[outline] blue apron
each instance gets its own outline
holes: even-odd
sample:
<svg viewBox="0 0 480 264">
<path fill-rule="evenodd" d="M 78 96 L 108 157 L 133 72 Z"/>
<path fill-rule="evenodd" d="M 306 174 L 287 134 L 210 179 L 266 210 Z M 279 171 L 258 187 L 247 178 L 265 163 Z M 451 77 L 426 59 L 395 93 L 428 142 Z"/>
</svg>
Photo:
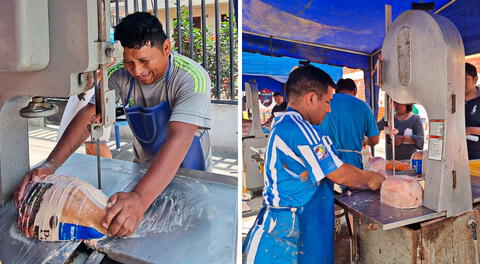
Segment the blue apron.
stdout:
<svg viewBox="0 0 480 264">
<path fill-rule="evenodd" d="M 298 210 L 299 224 L 299 243 L 298 254 L 292 262 L 301 264 L 308 263 L 334 264 L 334 207 L 333 184 L 330 180 L 325 178 L 320 183 L 317 190 L 310 201 L 300 210 Z M 248 251 L 248 245 L 251 240 L 252 231 L 262 222 L 265 208 L 265 206 L 259 213 L 254 225 L 250 230 L 245 238 L 242 248 L 242 252 Z M 289 250 L 287 249 L 272 248 L 268 250 L 274 252 L 280 250 Z"/>
<path fill-rule="evenodd" d="M 132 131 L 136 138 L 140 143 L 144 152 L 149 156 L 153 157 L 167 140 L 168 123 L 170 119 L 172 111 L 168 98 L 168 86 L 170 70 L 170 62 L 166 74 L 165 85 L 166 101 L 152 107 L 145 107 L 137 105 L 130 105 L 130 108 L 125 105 L 129 105 L 131 92 L 134 88 L 135 79 L 130 75 L 130 85 L 124 106 L 126 118 Z M 190 147 L 180 167 L 185 168 L 205 171 L 205 164 L 203 152 L 199 136 L 194 136 Z"/>
<path fill-rule="evenodd" d="M 334 264 L 334 205 L 333 184 L 329 179 L 325 178 L 320 183 L 317 190 L 311 200 L 304 206 L 304 210 L 299 214 L 300 230 L 300 246 L 299 263 L 303 264 L 306 263 L 311 263 Z"/>
</svg>

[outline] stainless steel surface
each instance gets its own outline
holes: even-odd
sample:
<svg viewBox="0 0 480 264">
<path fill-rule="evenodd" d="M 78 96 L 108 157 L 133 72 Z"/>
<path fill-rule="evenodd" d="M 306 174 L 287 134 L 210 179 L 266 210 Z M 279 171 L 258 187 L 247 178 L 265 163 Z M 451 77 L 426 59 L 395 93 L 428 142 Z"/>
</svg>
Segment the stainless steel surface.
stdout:
<svg viewBox="0 0 480 264">
<path fill-rule="evenodd" d="M 63 263 L 69 258 L 71 253 L 76 249 L 80 242 L 44 242 L 26 238 L 17 231 L 16 224 L 17 213 L 11 200 L 0 208 L 0 229 L 3 233 L 0 237 L 0 260 L 5 264 L 55 263 Z M 105 174 L 103 179 L 105 184 L 103 191 L 106 195 L 111 195 L 126 188 L 136 176 L 131 172 L 137 168 L 134 163 L 116 160 L 103 160 Z M 77 154 L 73 154 L 57 171 L 58 174 L 66 174 L 75 176 L 84 180 L 95 186 L 97 180 L 94 157 Z"/>
<path fill-rule="evenodd" d="M 142 224 L 131 238 L 109 238 L 99 241 L 92 247 L 106 254 L 110 258 L 125 263 L 205 263 L 231 263 L 235 262 L 237 225 L 237 184 L 233 177 L 210 173 L 180 169 L 172 182 L 148 211 Z M 0 260 L 4 263 L 64 263 L 80 242 L 41 242 L 26 238 L 16 230 L 16 213 L 11 200 L 6 205 L 0 208 L 0 230 L 4 230 L 4 235 L 0 237 Z M 138 164 L 121 160 L 102 159 L 103 183 L 103 190 L 108 196 L 119 191 L 130 190 L 143 175 L 144 171 Z M 95 157 L 77 154 L 73 154 L 56 173 L 73 175 L 95 185 L 96 179 Z"/>
<path fill-rule="evenodd" d="M 472 210 L 467 149 L 465 142 L 465 133 L 464 110 L 464 93 L 465 58 L 463 43 L 460 35 L 454 24 L 442 16 L 418 10 L 410 10 L 400 14 L 389 28 L 382 46 L 382 88 L 394 101 L 405 104 L 419 103 L 426 109 L 429 119 L 429 138 L 428 142 L 429 156 L 425 159 L 426 175 L 425 193 L 423 202 L 424 206 L 438 212 L 446 211 L 448 217 Z"/>
<path fill-rule="evenodd" d="M 101 178 L 101 169 L 100 146 L 100 139 L 97 139 L 96 142 L 96 147 L 97 151 L 96 155 L 97 167 L 97 188 L 101 190 L 102 189 Z"/>
<path fill-rule="evenodd" d="M 376 192 L 367 190 L 363 191 L 355 191 L 350 195 L 337 195 L 335 198 L 338 204 L 347 210 L 352 212 L 357 215 L 360 215 L 382 226 L 383 230 L 387 230 L 444 216 L 445 216 L 445 212 L 436 212 L 427 208 L 423 207 L 412 209 L 400 209 L 389 206 L 380 202 L 380 195 L 378 191 Z"/>
<path fill-rule="evenodd" d="M 395 120 L 395 116 L 394 111 L 393 112 L 394 106 L 393 99 L 389 96 L 387 96 L 388 100 L 387 102 L 388 108 L 387 106 L 388 126 L 388 133 L 390 134 L 392 150 L 392 160 L 394 161 L 396 160 L 395 149 L 396 144 L 395 143 L 395 133 L 391 133 L 395 131 L 394 120 Z M 397 175 L 396 174 L 396 167 L 394 163 L 392 167 L 393 176 Z"/>
<path fill-rule="evenodd" d="M 108 238 L 89 245 L 95 249 L 105 253 L 109 258 L 124 263 L 234 263 L 236 254 L 237 220 L 237 184 L 224 184 L 204 179 L 211 178 L 210 173 L 185 170 L 181 170 L 172 182 L 153 204 L 147 212 L 143 222 L 131 238 Z M 132 170 L 127 172 L 139 176 L 139 170 Z M 231 181 L 228 175 L 226 181 Z M 133 188 L 132 184 L 128 189 Z"/>
<path fill-rule="evenodd" d="M 20 116 L 24 117 L 25 118 L 32 118 L 47 117 L 56 114 L 58 111 L 58 106 L 54 104 L 50 104 L 44 97 L 38 96 L 36 96 L 32 98 L 31 102 L 29 102 L 27 106 L 23 108 L 19 111 Z"/>
</svg>

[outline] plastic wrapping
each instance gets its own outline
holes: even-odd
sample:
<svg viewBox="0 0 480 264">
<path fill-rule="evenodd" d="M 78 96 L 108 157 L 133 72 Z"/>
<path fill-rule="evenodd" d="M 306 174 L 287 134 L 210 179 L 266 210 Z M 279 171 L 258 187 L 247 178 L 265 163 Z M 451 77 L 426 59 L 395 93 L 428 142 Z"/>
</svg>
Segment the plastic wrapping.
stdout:
<svg viewBox="0 0 480 264">
<path fill-rule="evenodd" d="M 19 231 L 29 237 L 46 241 L 78 240 L 85 239 L 95 239 L 103 237 L 107 232 L 101 225 L 101 222 L 106 213 L 107 196 L 101 191 L 84 181 L 71 176 L 59 175 L 49 175 L 40 181 L 30 182 L 26 187 L 24 196 L 19 206 L 17 224 Z"/>
</svg>

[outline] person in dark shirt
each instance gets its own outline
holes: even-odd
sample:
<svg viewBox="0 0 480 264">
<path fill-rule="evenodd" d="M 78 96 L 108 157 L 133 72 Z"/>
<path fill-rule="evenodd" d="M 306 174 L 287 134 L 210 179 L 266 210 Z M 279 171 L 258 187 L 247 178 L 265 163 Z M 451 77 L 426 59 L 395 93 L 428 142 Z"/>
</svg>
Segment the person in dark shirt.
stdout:
<svg viewBox="0 0 480 264">
<path fill-rule="evenodd" d="M 466 131 L 466 135 L 473 135 L 480 136 L 480 91 L 478 87 L 476 87 L 476 83 L 478 79 L 476 67 L 471 64 L 466 62 L 465 67 L 465 115 Z M 467 140 L 468 156 L 469 160 L 476 159 L 480 159 L 480 141 L 475 141 Z"/>
<path fill-rule="evenodd" d="M 395 160 L 405 160 L 410 159 L 412 154 L 418 150 L 422 150 L 424 143 L 424 133 L 422 123 L 420 117 L 413 113 L 413 104 L 402 104 L 394 102 L 395 113 L 394 120 L 394 127 L 398 130 L 398 134 L 395 135 Z M 386 157 L 387 160 L 393 160 L 392 149 L 392 140 L 390 135 L 386 135 L 385 147 Z M 377 122 L 378 130 L 383 130 L 388 125 L 383 118 Z"/>
<path fill-rule="evenodd" d="M 272 113 L 272 114 L 263 125 L 263 126 L 268 125 L 271 123 L 274 117 L 274 114 L 277 112 L 282 112 L 286 110 L 288 102 L 284 100 L 284 98 L 282 94 L 278 92 L 274 92 L 276 93 L 273 93 L 273 97 L 276 104 L 273 108 Z"/>
</svg>

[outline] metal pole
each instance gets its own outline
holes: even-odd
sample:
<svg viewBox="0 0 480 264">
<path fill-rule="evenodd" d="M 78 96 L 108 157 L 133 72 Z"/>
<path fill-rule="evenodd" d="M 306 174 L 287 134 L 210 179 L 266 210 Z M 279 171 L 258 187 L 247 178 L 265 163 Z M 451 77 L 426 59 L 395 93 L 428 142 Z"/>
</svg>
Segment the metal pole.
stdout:
<svg viewBox="0 0 480 264">
<path fill-rule="evenodd" d="M 138 10 L 138 0 L 134 0 L 134 12 L 138 12 L 139 8 Z"/>
<path fill-rule="evenodd" d="M 215 0 L 214 7 L 215 5 L 215 32 L 216 62 L 216 99 L 221 99 L 220 96 L 220 80 L 221 76 L 220 75 L 221 73 L 220 68 L 221 64 L 220 57 L 220 24 L 219 9 L 219 5 L 218 0 Z"/>
<path fill-rule="evenodd" d="M 158 17 L 158 4 L 157 0 L 154 0 L 153 5 L 154 13 L 155 17 Z"/>
<path fill-rule="evenodd" d="M 194 60 L 194 45 L 193 26 L 193 15 L 192 0 L 189 0 L 189 4 L 188 2 L 189 8 L 189 29 L 190 47 L 190 58 Z"/>
<path fill-rule="evenodd" d="M 170 31 L 169 24 L 170 26 L 169 19 L 169 3 L 168 1 L 170 0 L 165 0 L 165 25 L 167 38 L 170 38 Z"/>
<path fill-rule="evenodd" d="M 233 1 L 229 0 L 229 37 L 230 43 L 229 41 L 230 61 L 230 100 L 234 100 L 235 97 L 234 92 L 234 43 L 233 24 L 233 20 L 234 16 L 233 11 Z"/>
<path fill-rule="evenodd" d="M 177 46 L 178 50 L 177 48 L 178 53 L 182 54 L 182 40 L 181 23 L 181 11 L 180 0 L 176 0 L 177 21 L 177 31 L 178 35 Z"/>
<path fill-rule="evenodd" d="M 125 16 L 127 16 L 129 13 L 128 4 L 128 0 L 125 0 L 124 3 Z"/>
<path fill-rule="evenodd" d="M 201 17 L 202 29 L 202 61 L 203 63 L 202 65 L 206 70 L 208 65 L 207 66 L 206 43 L 206 15 L 205 0 L 201 0 L 201 13 L 202 19 Z"/>
<path fill-rule="evenodd" d="M 100 114 L 102 117 L 105 116 L 105 111 L 103 103 L 103 97 L 108 88 L 108 85 L 106 64 L 100 64 L 99 67 L 100 74 L 102 78 L 101 85 L 98 85 L 96 79 L 96 73 L 94 73 L 95 87 L 96 109 L 96 115 Z M 98 0 L 97 3 L 98 27 L 98 42 L 107 42 L 106 18 L 107 19 L 105 8 L 106 7 L 105 0 Z M 100 154 L 99 150 L 100 146 L 99 136 L 97 139 L 97 164 L 98 188 L 101 189 L 101 177 Z M 102 124 L 104 123 L 104 120 L 101 120 Z"/>
<path fill-rule="evenodd" d="M 142 0 L 142 11 L 145 12 L 147 11 L 147 1 L 146 0 Z"/>
<path fill-rule="evenodd" d="M 119 4 L 119 0 L 115 0 L 116 17 L 116 26 L 119 22 L 120 11 Z"/>
</svg>

